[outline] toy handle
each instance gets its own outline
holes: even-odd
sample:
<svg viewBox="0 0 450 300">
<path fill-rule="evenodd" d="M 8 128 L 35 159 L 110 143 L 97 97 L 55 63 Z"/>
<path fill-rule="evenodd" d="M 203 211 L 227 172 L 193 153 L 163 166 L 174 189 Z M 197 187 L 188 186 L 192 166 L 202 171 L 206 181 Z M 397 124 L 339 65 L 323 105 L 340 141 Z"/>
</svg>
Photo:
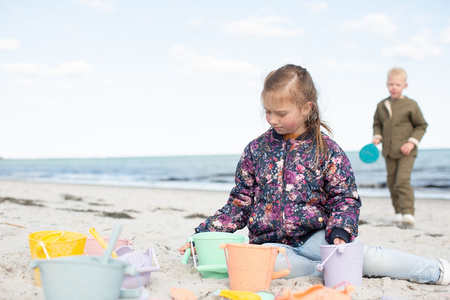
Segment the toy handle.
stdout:
<svg viewBox="0 0 450 300">
<path fill-rule="evenodd" d="M 108 248 L 108 244 L 106 242 L 95 229 L 93 227 L 88 230 L 95 239 L 102 247 L 103 249 L 107 249 Z M 112 251 L 112 252 L 111 256 L 114 258 L 118 258 L 118 255 L 114 252 L 116 251 Z M 116 239 L 117 240 L 118 236 Z M 111 238 L 110 241 L 111 243 Z"/>
<path fill-rule="evenodd" d="M 212 272 L 223 273 L 227 273 L 228 271 L 227 265 L 225 264 L 221 265 L 201 265 L 197 266 L 197 270 L 200 272 L 208 271 Z"/>
<path fill-rule="evenodd" d="M 326 259 L 322 261 L 322 263 L 317 264 L 317 267 L 316 267 L 319 272 L 322 272 L 324 268 L 324 266 L 327 262 L 337 250 L 340 253 L 344 253 L 346 248 L 346 244 L 338 244 L 334 249 L 326 258 Z"/>
<path fill-rule="evenodd" d="M 188 261 L 190 256 L 191 256 L 191 253 L 193 253 L 193 240 L 192 236 L 187 239 L 188 244 L 189 243 L 191 243 L 191 247 L 190 247 L 186 249 L 184 254 L 182 258 L 182 262 L 183 264 L 187 264 Z M 193 256 L 194 264 L 196 267 L 195 255 Z"/>
<path fill-rule="evenodd" d="M 278 247 L 278 252 L 280 252 L 284 254 L 286 259 L 286 261 L 288 265 L 288 269 L 286 269 L 278 271 L 272 273 L 272 279 L 275 279 L 280 278 L 286 276 L 290 273 L 291 268 L 287 255 L 285 248 L 280 247 L 279 249 Z"/>
<path fill-rule="evenodd" d="M 40 241 L 35 245 L 35 248 L 36 252 L 44 252 L 45 255 L 47 259 L 50 259 L 51 258 L 47 250 L 44 242 Z"/>
<path fill-rule="evenodd" d="M 183 264 L 187 264 L 188 261 L 191 254 L 191 250 L 190 247 L 186 249 L 184 254 L 182 258 L 182 262 Z"/>
<path fill-rule="evenodd" d="M 151 248 L 150 251 L 149 256 L 151 253 L 152 257 L 152 262 L 154 265 L 149 266 L 145 267 L 141 267 L 137 268 L 137 272 L 138 274 L 142 274 L 144 273 L 158 271 L 160 270 L 160 266 L 158 262 L 153 248 Z"/>
<path fill-rule="evenodd" d="M 225 243 L 221 243 L 220 245 L 220 249 L 224 249 L 224 253 L 226 262 L 226 266 L 228 267 L 228 261 L 227 248 L 227 244 Z"/>
<path fill-rule="evenodd" d="M 30 266 L 30 267 L 32 270 L 39 267 L 40 263 L 39 260 L 34 259 L 34 260 L 31 261 Z"/>
</svg>

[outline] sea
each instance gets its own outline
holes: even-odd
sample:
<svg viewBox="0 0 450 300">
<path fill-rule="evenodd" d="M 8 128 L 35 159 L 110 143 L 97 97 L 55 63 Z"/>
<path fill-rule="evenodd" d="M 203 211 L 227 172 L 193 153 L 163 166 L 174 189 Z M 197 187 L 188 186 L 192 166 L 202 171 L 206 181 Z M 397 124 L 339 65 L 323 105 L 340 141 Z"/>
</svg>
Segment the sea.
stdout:
<svg viewBox="0 0 450 300">
<path fill-rule="evenodd" d="M 31 159 L 0 159 L 0 180 L 8 180 L 34 182 L 98 185 L 113 186 L 143 187 L 169 189 L 181 189 L 219 191 L 230 191 L 234 184 L 234 173 L 241 154 L 234 155 L 178 156 L 98 158 Z M 450 200 L 450 149 L 421 149 L 415 163 L 411 178 L 411 182 L 414 189 L 416 198 L 431 199 L 443 199 Z M 350 159 L 355 175 L 359 194 L 363 197 L 389 197 L 389 192 L 386 186 L 386 177 L 385 162 L 381 155 L 376 162 L 368 164 L 361 161 L 358 150 L 345 152 Z"/>
</svg>

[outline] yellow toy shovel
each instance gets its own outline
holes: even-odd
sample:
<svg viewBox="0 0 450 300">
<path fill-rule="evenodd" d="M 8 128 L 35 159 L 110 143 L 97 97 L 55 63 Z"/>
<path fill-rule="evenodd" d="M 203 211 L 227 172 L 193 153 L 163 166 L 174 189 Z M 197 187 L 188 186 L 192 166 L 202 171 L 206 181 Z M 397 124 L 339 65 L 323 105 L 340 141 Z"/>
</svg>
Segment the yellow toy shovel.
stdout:
<svg viewBox="0 0 450 300">
<path fill-rule="evenodd" d="M 108 245 L 105 241 L 98 233 L 95 229 L 96 228 L 90 228 L 89 231 L 90 233 L 102 247 L 104 249 L 105 249 L 109 246 Z M 113 251 L 111 256 L 114 258 L 118 258 L 118 255 Z"/>
</svg>

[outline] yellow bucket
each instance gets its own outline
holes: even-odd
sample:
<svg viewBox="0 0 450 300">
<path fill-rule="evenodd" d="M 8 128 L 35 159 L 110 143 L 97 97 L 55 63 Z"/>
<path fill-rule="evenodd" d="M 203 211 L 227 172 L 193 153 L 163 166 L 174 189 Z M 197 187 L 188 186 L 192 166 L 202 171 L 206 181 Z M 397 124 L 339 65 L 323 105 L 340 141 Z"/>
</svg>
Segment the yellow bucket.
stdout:
<svg viewBox="0 0 450 300">
<path fill-rule="evenodd" d="M 83 255 L 86 241 L 87 235 L 81 233 L 66 231 L 40 231 L 29 234 L 28 238 L 31 255 L 31 259 L 47 259 L 64 256 Z M 35 286 L 42 286 L 40 278 L 39 270 L 37 267 L 34 271 Z"/>
</svg>

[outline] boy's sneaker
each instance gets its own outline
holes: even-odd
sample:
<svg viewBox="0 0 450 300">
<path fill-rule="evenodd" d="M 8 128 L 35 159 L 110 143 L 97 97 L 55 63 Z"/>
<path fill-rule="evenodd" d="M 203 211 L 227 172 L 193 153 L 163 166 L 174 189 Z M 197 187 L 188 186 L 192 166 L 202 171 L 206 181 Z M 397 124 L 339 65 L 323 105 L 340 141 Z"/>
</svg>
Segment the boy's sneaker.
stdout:
<svg viewBox="0 0 450 300">
<path fill-rule="evenodd" d="M 402 223 L 403 217 L 401 213 L 397 214 L 396 213 L 393 221 L 395 223 Z"/>
<path fill-rule="evenodd" d="M 406 226 L 410 226 L 414 225 L 415 221 L 415 219 L 413 215 L 409 214 L 405 214 L 404 216 L 403 214 L 402 220 L 402 224 Z"/>
<path fill-rule="evenodd" d="M 450 285 L 450 264 L 447 260 L 443 259 L 438 259 L 438 261 L 440 272 L 440 276 L 436 284 L 441 285 Z"/>
</svg>

